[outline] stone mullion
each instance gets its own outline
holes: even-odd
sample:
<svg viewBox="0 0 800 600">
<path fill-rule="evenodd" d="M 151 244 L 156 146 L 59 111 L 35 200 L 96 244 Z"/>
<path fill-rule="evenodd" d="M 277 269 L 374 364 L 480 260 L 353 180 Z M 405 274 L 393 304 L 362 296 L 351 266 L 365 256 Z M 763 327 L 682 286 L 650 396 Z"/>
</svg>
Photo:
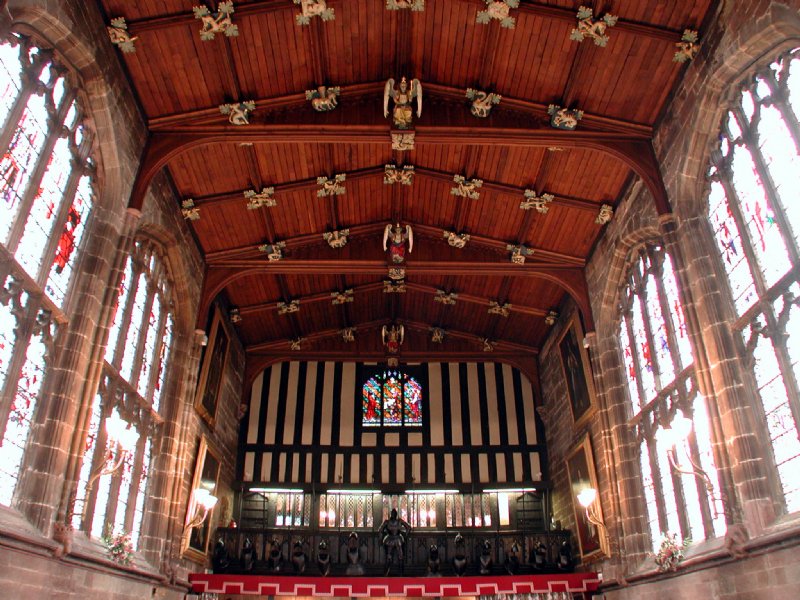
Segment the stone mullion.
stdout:
<svg viewBox="0 0 800 600">
<path fill-rule="evenodd" d="M 139 429 L 139 437 L 136 446 L 131 473 L 131 484 L 126 505 L 126 512 L 124 520 L 124 530 L 131 533 L 136 509 L 137 497 L 139 493 L 139 488 L 144 465 L 144 456 L 146 444 L 149 438 L 150 427 L 146 424 Z M 149 422 L 149 418 L 144 420 Z"/>
<path fill-rule="evenodd" d="M 641 424 L 645 429 L 645 434 L 644 438 L 647 451 L 647 459 L 650 465 L 651 479 L 653 483 L 653 490 L 656 501 L 657 515 L 660 531 L 668 531 L 669 528 L 666 508 L 664 502 L 664 493 L 661 479 L 662 475 L 661 470 L 656 451 L 657 447 L 654 436 L 654 433 L 646 423 Z"/>
<path fill-rule="evenodd" d="M 121 377 L 121 366 L 124 356 L 128 333 L 131 325 L 133 311 L 143 268 L 141 262 L 132 255 L 132 264 L 130 285 L 120 321 L 120 326 L 115 348 L 110 361 L 111 365 Z M 121 279 L 117 279 L 117 291 L 121 282 Z M 113 322 L 108 324 L 113 327 Z M 124 265 L 121 272 L 124 273 Z"/>
<path fill-rule="evenodd" d="M 7 422 L 11 412 L 11 408 L 18 392 L 19 382 L 19 377 L 14 375 L 20 373 L 26 361 L 27 350 L 30 345 L 36 318 L 41 305 L 41 294 L 32 294 L 26 290 L 27 300 L 24 310 L 24 314 L 17 322 L 17 326 L 14 331 L 15 336 L 13 349 L 0 399 L 0 441 L 4 440 Z M 39 396 L 43 392 L 40 387 Z"/>
<path fill-rule="evenodd" d="M 725 309 L 724 289 L 720 287 L 719 280 L 727 280 L 724 274 L 718 278 L 719 263 L 710 265 L 709 257 L 718 255 L 706 215 L 699 216 L 683 219 L 679 241 L 674 222 L 662 221 L 668 248 L 675 261 L 678 289 L 694 351 L 696 375 L 699 391 L 704 396 L 712 432 L 712 453 L 722 489 L 727 526 L 742 521 L 754 531 L 760 530 L 774 518 L 772 497 L 779 492 L 776 472 L 765 463 L 759 448 L 769 447 L 765 426 L 757 426 L 764 414 L 752 407 L 751 394 L 755 392 L 754 386 L 749 393 L 742 383 L 743 379 L 752 381 L 737 349 L 743 347 L 728 324 L 735 314 L 735 306 Z M 727 194 L 732 191 L 729 179 L 720 177 Z M 692 258 L 690 262 L 683 259 L 683 244 L 688 256 Z M 737 218 L 738 211 L 734 210 L 732 215 Z M 744 242 L 745 251 L 750 250 Z M 697 294 L 699 301 L 692 299 Z"/>
<path fill-rule="evenodd" d="M 682 364 L 676 332 L 675 332 L 673 320 L 670 316 L 671 312 L 663 279 L 663 263 L 666 258 L 663 253 L 657 258 L 660 260 L 659 269 L 659 276 L 655 278 L 658 298 L 666 331 L 670 357 L 673 363 L 674 372 L 676 377 L 683 369 L 685 365 Z M 679 394 L 682 398 L 686 396 L 684 392 L 679 386 Z"/>
<path fill-rule="evenodd" d="M 637 341 L 634 335 L 632 308 L 628 308 L 623 318 L 623 321 L 627 331 L 629 344 L 632 354 L 634 373 L 637 389 L 639 396 L 639 412 L 642 411 L 647 402 L 642 379 L 641 363 Z M 633 296 L 633 302 L 637 301 L 637 297 Z"/>
<path fill-rule="evenodd" d="M 81 329 L 89 341 L 85 372 L 78 373 L 73 369 L 69 378 L 65 379 L 62 393 L 71 394 L 70 390 L 75 389 L 73 397 L 80 399 L 73 413 L 73 422 L 77 424 L 73 430 L 68 462 L 64 469 L 65 482 L 58 508 L 58 520 L 67 519 L 73 508 L 74 499 L 78 492 L 79 479 L 83 461 L 90 457 L 85 456 L 84 446 L 90 425 L 93 407 L 106 368 L 110 377 L 117 376 L 113 368 L 105 366 L 104 356 L 115 304 L 118 300 L 118 289 L 130 251 L 139 214 L 129 210 L 125 215 L 120 230 L 107 239 L 119 239 L 114 246 L 108 274 L 99 297 L 100 310 L 94 323 L 88 323 Z M 91 243 L 100 238 L 100 224 L 96 223 L 92 235 L 87 241 Z M 102 255 L 105 246 L 87 246 L 84 251 Z M 105 389 L 104 395 L 110 394 L 112 389 Z M 98 273 L 95 277 L 103 275 Z"/>
<path fill-rule="evenodd" d="M 50 57 L 42 54 L 42 58 L 36 60 L 33 64 L 26 66 L 20 62 L 22 68 L 21 89 L 0 130 L 0 148 L 6 150 L 9 146 L 31 96 L 42 85 L 39 81 L 39 76 Z M 29 47 L 26 39 L 18 40 L 18 49 L 27 51 Z"/>
<path fill-rule="evenodd" d="M 640 517 L 647 512 L 641 500 L 641 478 L 634 475 L 639 471 L 634 467 L 638 460 L 638 451 L 631 441 L 631 434 L 626 422 L 628 412 L 623 395 L 608 393 L 607 390 L 624 388 L 625 380 L 620 377 L 619 361 L 613 361 L 616 349 L 612 343 L 605 342 L 602 347 L 589 354 L 594 378 L 598 382 L 597 389 L 603 391 L 597 395 L 600 406 L 600 417 L 603 433 L 603 451 L 609 458 L 603 461 L 609 481 L 607 489 L 619 490 L 623 493 L 612 493 L 611 498 L 614 504 L 615 519 L 608 524 L 619 549 L 616 559 L 620 569 L 624 569 L 626 560 L 634 556 L 644 556 L 649 549 L 640 536 L 632 537 L 645 529 Z M 588 339 L 595 341 L 599 338 L 592 334 Z M 604 340 L 614 340 L 614 336 L 605 336 Z M 605 356 L 608 360 L 609 365 L 603 365 Z M 633 520 L 633 524 L 628 524 L 627 520 Z"/>
<path fill-rule="evenodd" d="M 653 273 L 648 270 L 645 273 L 645 279 L 643 279 L 637 284 L 635 300 L 639 302 L 640 304 L 645 336 L 650 352 L 650 360 L 653 367 L 653 375 L 657 396 L 663 388 L 661 377 L 661 371 L 652 329 L 652 321 L 647 303 L 648 295 L 645 282 L 647 277 L 652 277 Z M 643 398 L 645 406 L 655 398 Z"/>
<path fill-rule="evenodd" d="M 40 271 L 37 282 L 44 290 L 60 239 L 61 233 L 65 224 L 81 179 L 85 175 L 87 168 L 86 161 L 92 147 L 92 135 L 86 134 L 79 148 L 74 152 L 70 162 L 71 171 L 62 196 L 58 205 L 58 211 L 53 226 L 43 253 L 41 263 L 43 267 Z"/>
<path fill-rule="evenodd" d="M 117 511 L 119 507 L 119 494 L 122 482 L 122 471 L 127 467 L 123 464 L 119 470 L 111 475 L 111 480 L 109 486 L 109 490 L 104 518 L 104 524 L 102 534 L 113 534 L 115 520 Z M 115 443 L 115 456 L 121 451 Z"/>
<path fill-rule="evenodd" d="M 160 368 L 164 367 L 160 364 L 163 348 L 165 342 L 164 338 L 166 327 L 166 323 L 169 312 L 163 301 L 161 303 L 162 309 L 160 313 L 155 336 L 156 343 L 154 344 L 153 353 L 151 357 L 151 366 L 149 376 L 145 391 L 145 401 L 152 406 L 155 392 L 155 386 L 158 380 Z"/>
<path fill-rule="evenodd" d="M 702 477 L 696 475 L 694 478 L 697 491 L 703 524 L 705 538 L 710 538 L 714 537 L 713 519 L 711 511 L 711 503 L 714 503 L 714 499 L 706 488 L 705 481 Z M 696 434 L 693 430 L 687 442 L 689 455 L 693 463 L 702 467 L 700 459 L 699 450 L 696 439 Z"/>
<path fill-rule="evenodd" d="M 107 459 L 107 449 L 108 441 L 105 424 L 105 419 L 111 412 L 112 402 L 108 399 L 108 395 L 113 394 L 113 382 L 105 391 L 101 400 L 101 414 L 94 450 L 91 457 L 90 478 L 101 470 Z M 84 501 L 81 527 L 87 534 L 91 536 L 92 525 L 97 507 L 96 503 L 98 494 L 98 487 L 101 482 L 99 477 L 92 485 L 84 490 Z M 71 505 L 68 510 L 73 510 Z"/>
<path fill-rule="evenodd" d="M 740 111 L 736 109 L 735 113 L 743 129 L 742 139 L 746 149 L 751 156 L 761 181 L 769 203 L 773 208 L 774 218 L 778 225 L 779 233 L 788 251 L 792 265 L 800 265 L 800 257 L 791 234 L 792 228 L 782 211 L 777 189 L 757 142 L 759 135 L 757 123 L 754 129 L 752 125 Z M 759 296 L 764 296 L 760 292 Z"/>
<path fill-rule="evenodd" d="M 183 333 L 175 332 L 170 357 L 170 376 L 167 380 L 167 386 L 162 392 L 162 398 L 189 399 L 167 403 L 161 408 L 164 419 L 160 435 L 158 453 L 151 462 L 151 477 L 142 528 L 144 538 L 140 545 L 152 564 L 160 564 L 163 571 L 172 570 L 180 557 L 180 543 L 188 498 L 185 492 L 187 485 L 186 476 L 195 458 L 193 449 L 197 427 L 192 399 L 197 380 L 202 349 L 200 340 L 204 332 L 198 329 L 193 338 Z M 174 540 L 165 545 L 162 540 Z"/>
<path fill-rule="evenodd" d="M 138 381 L 141 376 L 141 372 L 146 344 L 147 333 L 150 327 L 150 317 L 155 296 L 155 287 L 154 282 L 146 280 L 145 282 L 147 293 L 142 313 L 138 336 L 132 361 L 131 376 L 130 384 L 134 391 L 138 396 Z"/>
<path fill-rule="evenodd" d="M 800 437 L 800 393 L 798 389 L 798 384 L 787 345 L 789 334 L 785 329 L 780 327 L 779 319 L 775 314 L 773 306 L 770 302 L 768 309 L 764 311 L 768 319 L 770 334 L 767 334 L 773 345 L 786 392 L 788 402 L 794 421 L 796 434 Z"/>
<path fill-rule="evenodd" d="M 670 466 L 668 475 L 672 479 L 673 494 L 673 498 L 675 502 L 678 521 L 681 532 L 681 538 L 686 539 L 691 538 L 691 532 L 685 495 L 683 487 L 682 475 Z M 654 440 L 653 446 L 657 448 L 657 444 Z M 668 529 L 664 529 L 661 531 L 668 531 Z"/>
<path fill-rule="evenodd" d="M 53 152 L 56 143 L 62 134 L 64 120 L 71 102 L 76 97 L 76 91 L 73 89 L 66 92 L 60 106 L 53 115 L 48 115 L 48 131 L 37 161 L 27 186 L 23 191 L 20 203 L 18 215 L 13 224 L 9 233 L 7 247 L 10 253 L 15 254 L 24 234 L 28 215 L 39 191 L 40 185 L 49 165 L 49 159 Z M 38 280 L 38 274 L 30 273 L 32 277 Z"/>
</svg>

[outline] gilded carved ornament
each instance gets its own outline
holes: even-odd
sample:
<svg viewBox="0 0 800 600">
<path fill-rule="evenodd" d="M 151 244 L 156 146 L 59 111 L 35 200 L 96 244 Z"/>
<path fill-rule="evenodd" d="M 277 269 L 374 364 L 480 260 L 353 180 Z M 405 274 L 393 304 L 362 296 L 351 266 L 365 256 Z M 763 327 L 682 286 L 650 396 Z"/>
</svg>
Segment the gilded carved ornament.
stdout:
<svg viewBox="0 0 800 600">
<path fill-rule="evenodd" d="M 117 46 L 123 53 L 134 53 L 135 49 L 134 42 L 139 39 L 138 36 L 131 37 L 124 17 L 112 18 L 107 29 L 111 43 Z"/>
<path fill-rule="evenodd" d="M 492 19 L 500 21 L 501 26 L 505 28 L 514 28 L 516 23 L 515 17 L 510 16 L 510 9 L 519 7 L 519 0 L 504 0 L 500 1 L 490 0 L 485 0 L 486 5 L 486 9 L 477 13 L 476 22 L 480 24 L 488 24 Z"/>
<path fill-rule="evenodd" d="M 184 219 L 194 221 L 200 219 L 200 209 L 195 206 L 193 199 L 189 198 L 182 201 L 181 206 L 181 212 Z"/>
<path fill-rule="evenodd" d="M 482 187 L 483 181 L 475 178 L 468 180 L 463 176 L 457 174 L 453 176 L 453 180 L 456 185 L 450 189 L 450 194 L 461 197 L 467 197 L 471 199 L 477 199 L 481 196 L 477 190 Z"/>
<path fill-rule="evenodd" d="M 248 125 L 250 113 L 252 113 L 255 109 L 255 101 L 243 101 L 243 102 L 227 104 L 223 104 L 219 106 L 221 114 L 228 116 L 228 120 L 232 125 L 241 126 Z"/>
<path fill-rule="evenodd" d="M 331 248 L 338 249 L 344 247 L 348 241 L 348 237 L 350 232 L 348 227 L 348 229 L 337 230 L 323 233 L 322 236 Z"/>
<path fill-rule="evenodd" d="M 577 13 L 578 22 L 576 27 L 571 32 L 570 39 L 581 42 L 586 38 L 591 38 L 597 46 L 605 47 L 609 39 L 605 31 L 617 23 L 618 17 L 607 12 L 601 19 L 594 19 L 593 10 L 584 6 L 580 6 Z"/>
<path fill-rule="evenodd" d="M 519 208 L 523 210 L 528 210 L 533 209 L 542 214 L 546 214 L 549 210 L 549 205 L 554 199 L 554 195 L 547 193 L 537 194 L 535 190 L 527 189 L 524 192 L 525 200 L 520 203 Z"/>
<path fill-rule="evenodd" d="M 222 33 L 228 37 L 234 37 L 238 36 L 238 26 L 232 22 L 231 16 L 234 12 L 233 1 L 224 1 L 219 3 L 217 12 L 210 11 L 205 5 L 192 7 L 193 12 L 196 19 L 200 19 L 202 23 L 202 27 L 199 33 L 202 41 L 209 41 L 214 39 L 217 33 Z"/>
<path fill-rule="evenodd" d="M 340 86 L 328 87 L 322 85 L 313 90 L 305 90 L 306 99 L 310 101 L 313 109 L 319 112 L 325 112 L 330 111 L 337 107 L 338 103 L 338 98 L 340 94 Z"/>
<path fill-rule="evenodd" d="M 335 19 L 334 9 L 328 8 L 326 0 L 294 0 L 294 4 L 300 5 L 301 9 L 301 13 L 296 16 L 296 21 L 298 25 L 308 25 L 312 17 L 318 17 L 323 21 L 330 21 Z"/>
<path fill-rule="evenodd" d="M 493 106 L 499 104 L 502 98 L 502 95 L 491 92 L 487 92 L 471 88 L 467 88 L 466 93 L 466 98 L 472 101 L 470 111 L 473 116 L 480 118 L 484 118 L 488 117 Z"/>
<path fill-rule="evenodd" d="M 263 187 L 261 193 L 258 193 L 254 190 L 247 190 L 242 193 L 247 201 L 246 209 L 250 210 L 255 210 L 264 207 L 275 207 L 278 202 L 274 199 L 275 187 Z"/>
</svg>

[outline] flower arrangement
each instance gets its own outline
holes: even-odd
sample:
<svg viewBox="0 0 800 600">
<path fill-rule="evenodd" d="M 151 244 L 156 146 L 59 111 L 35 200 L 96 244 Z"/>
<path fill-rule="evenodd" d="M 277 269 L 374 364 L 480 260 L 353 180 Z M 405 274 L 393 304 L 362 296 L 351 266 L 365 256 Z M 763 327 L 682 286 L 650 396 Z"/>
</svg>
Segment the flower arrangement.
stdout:
<svg viewBox="0 0 800 600">
<path fill-rule="evenodd" d="M 127 566 L 131 565 L 133 561 L 133 547 L 130 534 L 122 532 L 114 535 L 106 535 L 102 538 L 112 560 L 119 564 Z"/>
<path fill-rule="evenodd" d="M 659 572 L 676 571 L 679 564 L 684 558 L 684 548 L 690 544 L 690 539 L 685 539 L 681 542 L 678 538 L 678 533 L 663 533 L 658 551 L 655 555 L 655 562 Z"/>
</svg>

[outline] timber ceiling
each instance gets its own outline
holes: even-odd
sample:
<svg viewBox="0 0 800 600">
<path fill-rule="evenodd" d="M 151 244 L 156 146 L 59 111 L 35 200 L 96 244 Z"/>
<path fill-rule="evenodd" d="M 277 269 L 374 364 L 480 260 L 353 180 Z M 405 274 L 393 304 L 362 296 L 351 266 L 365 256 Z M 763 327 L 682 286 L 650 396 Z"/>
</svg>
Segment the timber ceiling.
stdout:
<svg viewBox="0 0 800 600">
<path fill-rule="evenodd" d="M 669 211 L 651 144 L 652 131 L 684 68 L 672 59 L 684 29 L 701 30 L 712 1 L 657 0 L 593 3 L 596 20 L 609 12 L 618 17 L 603 48 L 588 37 L 579 43 L 570 37 L 577 24 L 578 1 L 521 2 L 509 11 L 515 27 L 476 23 L 477 12 L 488 9 L 484 0 L 426 0 L 423 11 L 387 10 L 387 0 L 327 0 L 335 18 L 312 17 L 306 25 L 296 22 L 302 7 L 290 0 L 237 0 L 231 16 L 239 34 L 204 41 L 188 0 L 101 0 L 106 19 L 124 17 L 135 46 L 134 53 L 120 53 L 149 124 L 151 138 L 131 203 L 137 207 L 154 172 L 166 167 L 182 200 L 192 199 L 200 217 L 189 221 L 208 264 L 200 326 L 205 326 L 210 302 L 219 294 L 242 315 L 236 327 L 253 364 L 278 357 L 383 359 L 388 356 L 379 336 L 382 325 L 404 324 L 406 333 L 399 360 L 513 356 L 537 352 L 550 330 L 544 318 L 571 294 L 582 308 L 585 327 L 592 329 L 582 269 L 604 226 L 596 222 L 602 204 L 615 207 L 629 183 L 640 176 L 653 193 L 659 211 Z M 392 150 L 392 121 L 383 117 L 382 96 L 386 79 L 418 78 L 423 88 L 422 116 L 413 118 L 414 150 Z M 412 225 L 414 250 L 406 256 L 405 293 L 385 292 L 389 261 L 382 247 L 383 227 L 390 222 Z M 338 107 L 328 112 L 315 112 L 304 94 L 320 85 L 341 87 Z M 547 107 L 552 104 L 585 111 L 574 132 L 551 128 Z M 471 115 L 467 87 L 502 95 L 486 119 Z M 231 125 L 218 106 L 252 100 L 256 103 L 247 125 Z M 389 164 L 415 166 L 412 185 L 384 184 L 384 167 Z M 452 195 L 454 174 L 483 180 L 478 199 Z M 526 188 L 555 196 L 546 213 L 520 209 Z M 248 210 L 243 191 L 274 187 L 275 206 Z M 318 197 L 317 177 L 346 174 L 344 195 Z M 345 247 L 331 248 L 321 234 L 345 228 L 351 232 Z M 285 242 L 281 260 L 270 261 L 258 246 Z M 523 264 L 513 264 L 508 245 L 534 249 Z M 449 246 L 444 231 L 471 235 L 464 249 Z M 353 301 L 334 306 L 331 293 L 352 289 Z M 435 301 L 437 290 L 459 294 L 454 305 Z M 299 300 L 299 312 L 279 314 L 278 303 Z M 489 313 L 490 302 L 512 305 L 507 316 Z M 442 343 L 431 342 L 432 326 L 447 331 Z M 340 331 L 355 326 L 355 342 L 344 342 Z M 300 339 L 299 349 L 290 350 L 290 341 Z"/>
</svg>

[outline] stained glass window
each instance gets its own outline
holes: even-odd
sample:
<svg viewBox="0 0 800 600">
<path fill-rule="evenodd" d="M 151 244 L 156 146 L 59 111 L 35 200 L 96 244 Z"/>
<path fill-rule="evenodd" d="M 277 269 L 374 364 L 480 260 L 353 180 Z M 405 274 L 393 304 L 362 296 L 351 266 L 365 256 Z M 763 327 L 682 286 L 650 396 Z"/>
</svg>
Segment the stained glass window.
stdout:
<svg viewBox="0 0 800 600">
<path fill-rule="evenodd" d="M 69 322 L 69 290 L 76 262 L 94 201 L 94 167 L 91 156 L 94 135 L 87 125 L 74 79 L 59 62 L 52 51 L 38 47 L 31 38 L 9 34 L 0 40 L 0 232 L 0 413 L 0 504 L 12 505 L 31 426 L 36 420 L 40 393 L 55 351 L 55 341 L 61 324 Z"/>
<path fill-rule="evenodd" d="M 661 532 L 675 532 L 685 539 L 699 540 L 723 534 L 726 528 L 719 493 L 708 493 L 704 480 L 691 474 L 683 474 L 672 468 L 668 453 L 683 457 L 678 464 L 698 464 L 708 474 L 715 490 L 720 490 L 711 452 L 711 435 L 704 399 L 697 390 L 694 380 L 694 365 L 671 259 L 660 244 L 645 244 L 634 253 L 621 298 L 619 334 L 622 364 L 625 371 L 630 402 L 631 426 L 637 434 L 643 490 L 649 530 L 654 548 L 659 544 Z M 693 432 L 681 448 L 668 445 L 659 433 L 668 427 L 679 410 L 693 421 Z"/>
<path fill-rule="evenodd" d="M 384 426 L 389 427 L 422 427 L 423 389 L 417 378 L 399 370 L 388 369 L 373 375 L 366 380 L 362 387 L 362 425 L 370 427 Z"/>
<path fill-rule="evenodd" d="M 800 511 L 800 310 L 800 205 L 796 192 L 800 189 L 800 74 L 800 49 L 795 49 L 782 56 L 742 84 L 737 99 L 722 119 L 718 146 L 712 156 L 709 178 L 708 214 L 728 281 L 733 305 L 738 318 L 733 327 L 739 333 L 760 399 L 764 429 L 770 440 L 776 471 L 782 487 L 784 504 L 787 512 Z"/>
<path fill-rule="evenodd" d="M 144 504 L 151 472 L 151 434 L 162 422 L 159 410 L 172 339 L 173 322 L 171 288 L 160 250 L 148 241 L 138 240 L 124 268 L 117 292 L 112 324 L 106 348 L 102 383 L 93 405 L 72 526 L 83 529 L 98 537 L 111 532 L 131 532 L 133 544 L 138 544 L 144 516 Z M 137 431 L 138 442 L 126 452 L 121 446 L 108 443 L 105 426 L 113 412 L 126 422 L 128 428 Z M 104 467 L 122 458 L 122 467 L 107 475 Z"/>
</svg>

